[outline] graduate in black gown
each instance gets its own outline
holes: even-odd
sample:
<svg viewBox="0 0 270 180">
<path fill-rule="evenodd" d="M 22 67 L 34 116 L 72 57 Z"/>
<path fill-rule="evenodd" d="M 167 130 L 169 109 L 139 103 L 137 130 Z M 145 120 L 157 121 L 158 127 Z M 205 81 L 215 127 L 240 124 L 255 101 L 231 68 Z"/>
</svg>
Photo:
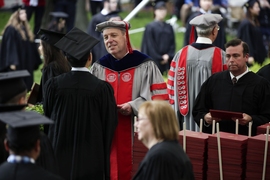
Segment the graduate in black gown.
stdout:
<svg viewBox="0 0 270 180">
<path fill-rule="evenodd" d="M 4 29 L 3 37 L 1 46 L 0 59 L 0 71 L 22 70 L 27 69 L 30 74 L 30 76 L 24 79 L 27 86 L 28 92 L 31 88 L 33 83 L 33 74 L 34 70 L 38 69 L 39 66 L 42 62 L 39 55 L 36 44 L 34 42 L 34 35 L 31 30 L 28 21 L 27 21 L 25 9 L 19 9 L 12 14 L 7 24 Z"/>
<path fill-rule="evenodd" d="M 140 165 L 136 173 L 132 180 L 194 180 L 194 175 L 193 170 L 191 162 L 189 158 L 181 146 L 178 141 L 179 135 L 179 129 L 176 116 L 174 111 L 171 107 L 169 103 L 165 101 L 158 101 L 157 100 L 144 102 L 140 107 L 138 113 L 138 118 L 135 123 L 135 127 L 138 133 L 138 138 L 149 150 L 140 164 Z"/>
<path fill-rule="evenodd" d="M 263 36 L 260 29 L 259 19 L 258 18 L 260 10 L 259 3 L 257 0 L 250 0 L 246 3 L 245 3 L 244 7 L 246 7 L 246 18 L 242 20 L 238 28 L 237 35 L 238 38 L 244 41 L 248 44 L 250 50 L 249 55 L 248 65 L 252 65 L 254 61 L 262 65 L 262 64 L 267 56 L 267 52 L 263 41 Z"/>
<path fill-rule="evenodd" d="M 21 71 L 17 71 L 2 73 L 0 73 L 0 112 L 5 112 L 24 109 L 27 105 L 26 102 L 26 97 L 27 91 L 26 86 L 23 80 L 23 78 L 27 77 L 31 74 L 25 70 Z M 8 152 L 5 150 L 4 145 L 3 143 L 6 135 L 6 124 L 0 121 L 0 164 L 6 160 L 8 156 Z"/>
<path fill-rule="evenodd" d="M 113 90 L 110 84 L 97 78 L 91 74 L 88 68 L 91 64 L 92 58 L 90 51 L 99 41 L 75 27 L 54 45 L 65 52 L 66 56 L 72 67 L 72 71 L 53 78 L 49 79 L 45 85 L 44 98 L 44 114 L 54 120 L 55 124 L 49 126 L 48 135 L 53 147 L 57 159 L 59 164 L 60 171 L 60 175 L 66 179 L 110 179 L 110 157 L 111 143 L 115 129 L 117 125 L 117 108 Z"/>
<path fill-rule="evenodd" d="M 49 23 L 47 29 L 51 31 L 62 33 L 66 33 L 66 27 L 65 29 L 66 23 L 66 19 L 67 19 L 69 15 L 63 12 L 52 12 L 49 14 L 53 17 L 52 18 Z"/>
<path fill-rule="evenodd" d="M 53 122 L 44 116 L 37 114 L 39 113 L 28 111 L 15 111 L 11 112 L 0 112 L 0 121 L 1 121 L 8 125 L 7 131 L 7 135 L 4 143 L 6 149 L 10 154 L 6 162 L 2 163 L 0 167 L 0 179 L 11 180 L 15 179 L 18 180 L 23 180 L 27 179 L 36 180 L 59 180 L 63 179 L 45 170 L 39 166 L 35 164 L 36 160 L 40 153 L 41 147 L 40 132 L 39 128 L 40 124 L 44 124 L 53 123 Z"/>
<path fill-rule="evenodd" d="M 6 112 L 19 110 L 24 111 L 24 109 L 27 105 L 27 97 L 26 99 L 27 92 L 27 88 L 23 80 L 24 77 L 30 76 L 29 72 L 25 70 L 20 70 L 16 71 L 1 73 L 0 74 L 0 112 Z M 55 157 L 52 148 L 51 144 L 49 141 L 47 136 L 41 131 L 40 138 L 40 142 L 41 150 L 39 156 L 36 160 L 36 164 L 49 171 L 55 174 L 59 173 Z M 0 121 L 0 142 L 4 140 L 6 132 L 6 125 Z M 3 148 L 1 143 L 0 144 L 0 163 L 6 161 L 8 154 Z"/>
<path fill-rule="evenodd" d="M 258 19 L 259 19 L 260 27 L 261 32 L 263 36 L 263 39 L 265 47 L 267 50 L 268 52 L 270 49 L 269 50 L 270 40 L 270 18 L 269 20 L 270 14 L 270 0 L 260 0 L 260 13 Z"/>
<path fill-rule="evenodd" d="M 199 3 L 200 3 L 200 7 L 199 11 L 197 11 L 191 14 L 188 19 L 186 25 L 186 32 L 184 36 L 184 46 L 188 45 L 194 42 L 197 38 L 197 36 L 196 29 L 189 24 L 190 20 L 199 15 L 206 13 L 223 14 L 217 9 L 213 10 L 211 9 L 213 6 L 213 1 L 204 1 L 200 0 Z M 218 35 L 213 44 L 214 45 L 224 50 L 224 44 L 226 43 L 226 39 L 225 26 L 224 21 L 222 21 L 218 23 L 219 27 L 220 27 Z"/>
<path fill-rule="evenodd" d="M 165 20 L 167 13 L 166 3 L 162 1 L 160 1 L 155 4 L 154 17 L 154 21 L 146 25 L 142 41 L 141 50 L 141 52 L 150 56 L 154 60 L 162 74 L 168 70 L 169 68 L 170 63 L 174 56 L 175 52 L 175 37 L 173 29 L 171 25 L 166 23 Z"/>
<path fill-rule="evenodd" d="M 44 86 L 48 79 L 59 75 L 63 73 L 69 72 L 71 68 L 69 64 L 61 50 L 55 47 L 54 44 L 62 38 L 65 34 L 60 33 L 46 30 L 44 29 L 40 29 L 38 33 L 40 36 L 41 41 L 40 44 L 39 49 L 42 56 L 43 54 L 44 61 L 42 71 L 42 77 L 41 77 L 39 93 L 38 98 L 38 102 L 42 102 L 43 92 Z"/>
<path fill-rule="evenodd" d="M 252 136 L 256 135 L 258 125 L 259 126 L 268 123 L 270 120 L 270 86 L 269 82 L 265 79 L 248 70 L 246 63 L 249 57 L 249 49 L 247 44 L 239 39 L 233 39 L 226 44 L 226 53 L 228 70 L 216 73 L 206 80 L 197 96 L 193 110 L 194 119 L 199 126 L 200 124 L 200 119 L 204 119 L 203 132 L 212 133 L 212 123 L 213 119 L 218 120 L 220 128 L 220 131 L 232 133 L 235 133 L 235 122 L 236 118 L 226 119 L 214 119 L 209 112 L 210 109 L 230 111 L 237 112 L 241 112 L 243 117 L 238 119 L 239 121 L 239 134 L 248 135 L 249 126 L 249 122 L 252 122 Z M 232 80 L 235 76 L 237 83 L 234 84 Z"/>
<path fill-rule="evenodd" d="M 7 160 L 8 156 L 8 150 L 7 152 L 4 146 L 4 143 L 3 143 L 6 137 L 6 124 L 0 121 L 0 164 L 1 164 Z M 16 111 L 24 109 L 27 105 L 28 104 L 18 105 L 6 105 L 0 104 L 0 113 L 3 112 Z"/>
</svg>

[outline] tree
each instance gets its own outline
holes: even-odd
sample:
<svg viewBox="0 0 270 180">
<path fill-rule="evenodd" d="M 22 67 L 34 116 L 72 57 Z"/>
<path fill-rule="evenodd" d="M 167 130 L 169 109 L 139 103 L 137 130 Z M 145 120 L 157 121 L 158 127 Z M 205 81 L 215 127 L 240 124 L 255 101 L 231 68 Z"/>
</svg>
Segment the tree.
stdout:
<svg viewBox="0 0 270 180">
<path fill-rule="evenodd" d="M 48 28 L 48 24 L 50 23 L 51 18 L 49 14 L 51 12 L 54 10 L 54 5 L 53 0 L 46 0 L 45 9 L 42 20 L 41 28 L 47 29 Z"/>
<path fill-rule="evenodd" d="M 88 11 L 86 9 L 86 1 L 88 0 L 78 0 L 77 3 L 76 9 L 75 26 L 80 29 L 86 32 L 89 21 L 88 18 Z"/>
</svg>

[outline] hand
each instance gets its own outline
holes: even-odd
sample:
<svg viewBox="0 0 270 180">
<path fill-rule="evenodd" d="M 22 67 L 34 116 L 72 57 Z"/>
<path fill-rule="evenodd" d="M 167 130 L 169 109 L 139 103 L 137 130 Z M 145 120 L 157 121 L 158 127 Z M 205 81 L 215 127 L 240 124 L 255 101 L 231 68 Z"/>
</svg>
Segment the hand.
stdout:
<svg viewBox="0 0 270 180">
<path fill-rule="evenodd" d="M 10 69 L 12 70 L 16 70 L 16 66 L 14 65 L 10 65 Z"/>
<path fill-rule="evenodd" d="M 163 65 L 168 63 L 169 59 L 169 55 L 167 54 L 165 54 L 162 56 L 163 60 L 159 63 Z"/>
<path fill-rule="evenodd" d="M 236 119 L 238 119 L 239 124 L 242 125 L 248 125 L 248 123 L 252 121 L 252 117 L 247 114 L 243 113 L 243 118 L 236 118 L 232 118 L 232 120 L 236 121 Z"/>
<path fill-rule="evenodd" d="M 213 118 L 210 113 L 211 112 L 207 113 L 204 117 L 205 122 L 208 124 L 212 124 L 212 121 L 215 120 L 216 122 L 222 120 L 218 118 Z"/>
<path fill-rule="evenodd" d="M 207 113 L 204 117 L 205 122 L 208 124 L 212 124 L 212 117 L 210 113 Z"/>
<path fill-rule="evenodd" d="M 131 105 L 129 103 L 125 103 L 123 104 L 117 105 L 118 110 L 121 114 L 126 115 L 126 116 L 131 115 L 132 111 L 133 113 Z"/>
</svg>

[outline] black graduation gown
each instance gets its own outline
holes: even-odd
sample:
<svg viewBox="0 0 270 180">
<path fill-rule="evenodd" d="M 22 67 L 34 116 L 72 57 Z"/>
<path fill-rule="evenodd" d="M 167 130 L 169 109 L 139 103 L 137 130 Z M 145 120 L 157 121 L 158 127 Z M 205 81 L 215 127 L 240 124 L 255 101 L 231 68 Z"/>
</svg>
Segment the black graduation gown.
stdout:
<svg viewBox="0 0 270 180">
<path fill-rule="evenodd" d="M 0 71 L 9 71 L 10 69 L 10 65 L 16 65 L 16 70 L 22 70 L 26 69 L 30 73 L 30 77 L 28 77 L 24 78 L 26 84 L 29 91 L 31 89 L 33 82 L 33 74 L 34 70 L 38 69 L 39 66 L 42 62 L 39 55 L 36 44 L 27 40 L 23 40 L 21 36 L 15 28 L 11 26 L 8 26 L 4 32 L 1 46 L 0 61 Z"/>
<path fill-rule="evenodd" d="M 263 77 L 269 81 L 270 84 L 270 64 L 269 64 L 265 66 L 260 69 L 257 73 L 259 76 Z"/>
<path fill-rule="evenodd" d="M 5 149 L 4 145 L 4 141 L 6 137 L 6 124 L 2 122 L 0 122 L 0 164 L 6 161 L 8 157 L 8 153 Z"/>
<path fill-rule="evenodd" d="M 32 180 L 61 180 L 62 178 L 57 176 L 53 174 L 34 164 L 30 163 L 12 163 L 4 162 L 0 167 L 0 180 L 27 180 L 25 179 Z"/>
<path fill-rule="evenodd" d="M 237 35 L 237 37 L 248 44 L 249 48 L 249 56 L 253 57 L 256 63 L 257 62 L 260 64 L 262 64 L 267 56 L 267 54 L 263 41 L 263 37 L 259 27 L 256 27 L 249 22 L 249 20 L 245 19 L 240 23 L 240 24 L 238 28 Z"/>
<path fill-rule="evenodd" d="M 46 116 L 52 119 L 55 123 L 49 127 L 49 131 L 48 136 L 52 143 L 56 158 L 59 165 L 60 175 L 66 179 L 93 179 L 98 180 L 109 179 L 110 173 L 110 149 L 113 136 L 117 123 L 117 108 L 113 93 L 113 90 L 110 84 L 97 78 L 88 72 L 76 71 L 72 71 L 49 79 L 45 85 L 44 100 L 44 111 Z"/>
<path fill-rule="evenodd" d="M 59 169 L 58 166 L 51 143 L 48 138 L 47 135 L 42 132 L 40 132 L 41 137 L 40 140 L 40 147 L 41 149 L 39 157 L 36 160 L 36 164 L 40 166 L 44 169 L 56 175 L 60 174 L 59 173 Z"/>
<path fill-rule="evenodd" d="M 139 167 L 137 172 L 133 178 L 133 180 L 194 180 L 194 175 L 192 165 L 190 160 L 179 143 L 176 141 L 163 141 L 163 142 L 155 144 L 147 153 L 144 158 Z"/>
<path fill-rule="evenodd" d="M 42 102 L 42 100 L 44 88 L 43 88 L 48 79 L 53 78 L 51 77 L 55 77 L 61 74 L 68 72 L 69 71 L 65 71 L 62 67 L 61 69 L 61 65 L 57 65 L 57 63 L 56 62 L 52 62 L 50 63 L 46 66 L 46 67 L 42 69 L 42 75 L 40 83 L 40 87 L 38 97 L 38 102 Z"/>
<path fill-rule="evenodd" d="M 239 112 L 245 113 L 251 116 L 253 121 L 252 130 L 252 135 L 256 135 L 257 127 L 270 121 L 270 100 L 270 85 L 267 80 L 259 76 L 252 72 L 249 72 L 240 78 L 234 86 L 232 83 L 231 78 L 228 70 L 214 74 L 209 78 L 205 82 L 202 86 L 200 92 L 195 100 L 195 104 L 193 109 L 193 113 L 194 119 L 199 126 L 200 124 L 200 119 L 204 118 L 205 114 L 209 112 L 209 109 L 221 110 Z M 232 120 L 225 119 L 220 121 L 219 120 L 220 131 L 226 132 L 235 133 L 235 122 Z M 248 126 L 244 125 L 239 125 L 239 134 L 248 135 Z M 203 132 L 212 133 L 212 126 L 210 125 L 209 127 L 203 126 Z"/>
<path fill-rule="evenodd" d="M 225 50 L 225 46 L 226 40 L 225 25 L 223 19 L 222 21 L 218 23 L 218 24 L 220 28 L 217 36 L 214 42 L 213 43 L 215 46 L 220 48 L 224 50 Z M 195 12 L 189 16 L 189 17 L 186 24 L 186 31 L 184 37 L 184 46 L 191 44 L 189 42 L 192 27 L 189 23 L 193 18 L 197 16 L 203 14 L 199 11 L 197 12 Z M 195 34 L 194 38 L 195 42 L 197 38 L 196 28 L 194 30 Z M 213 12 L 211 13 L 215 13 L 217 12 Z"/>
<path fill-rule="evenodd" d="M 161 72 L 162 73 L 168 69 L 169 67 L 170 61 L 167 65 L 163 65 L 159 63 L 163 60 L 162 56 L 165 54 L 169 54 L 169 60 L 172 60 L 175 54 L 175 37 L 173 29 L 171 25 L 164 22 L 157 21 L 153 21 L 146 26 L 143 37 L 142 42 L 141 48 L 141 52 L 150 56 L 155 62 L 158 66 Z"/>
</svg>

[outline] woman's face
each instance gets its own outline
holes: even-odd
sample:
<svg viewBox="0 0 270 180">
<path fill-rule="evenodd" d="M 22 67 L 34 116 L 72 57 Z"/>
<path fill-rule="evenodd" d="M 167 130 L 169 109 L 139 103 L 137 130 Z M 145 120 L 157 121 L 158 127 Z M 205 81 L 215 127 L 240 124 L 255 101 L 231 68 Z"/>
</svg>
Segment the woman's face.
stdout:
<svg viewBox="0 0 270 180">
<path fill-rule="evenodd" d="M 138 136 L 138 140 L 142 141 L 143 143 L 148 142 L 148 140 L 149 138 L 154 136 L 154 132 L 153 127 L 149 119 L 145 113 L 145 111 L 144 109 L 140 109 L 138 113 L 138 117 L 136 122 L 135 123 L 135 127 L 137 130 Z"/>
<path fill-rule="evenodd" d="M 260 10 L 260 9 L 259 5 L 256 1 L 253 6 L 253 7 L 250 8 L 251 15 L 252 14 L 255 16 L 259 16 Z"/>
<path fill-rule="evenodd" d="M 26 10 L 22 9 L 20 10 L 19 11 L 19 19 L 24 22 L 25 21 L 27 20 Z"/>
<path fill-rule="evenodd" d="M 38 48 L 38 49 L 41 55 L 43 56 L 43 48 L 41 40 Z"/>
</svg>

